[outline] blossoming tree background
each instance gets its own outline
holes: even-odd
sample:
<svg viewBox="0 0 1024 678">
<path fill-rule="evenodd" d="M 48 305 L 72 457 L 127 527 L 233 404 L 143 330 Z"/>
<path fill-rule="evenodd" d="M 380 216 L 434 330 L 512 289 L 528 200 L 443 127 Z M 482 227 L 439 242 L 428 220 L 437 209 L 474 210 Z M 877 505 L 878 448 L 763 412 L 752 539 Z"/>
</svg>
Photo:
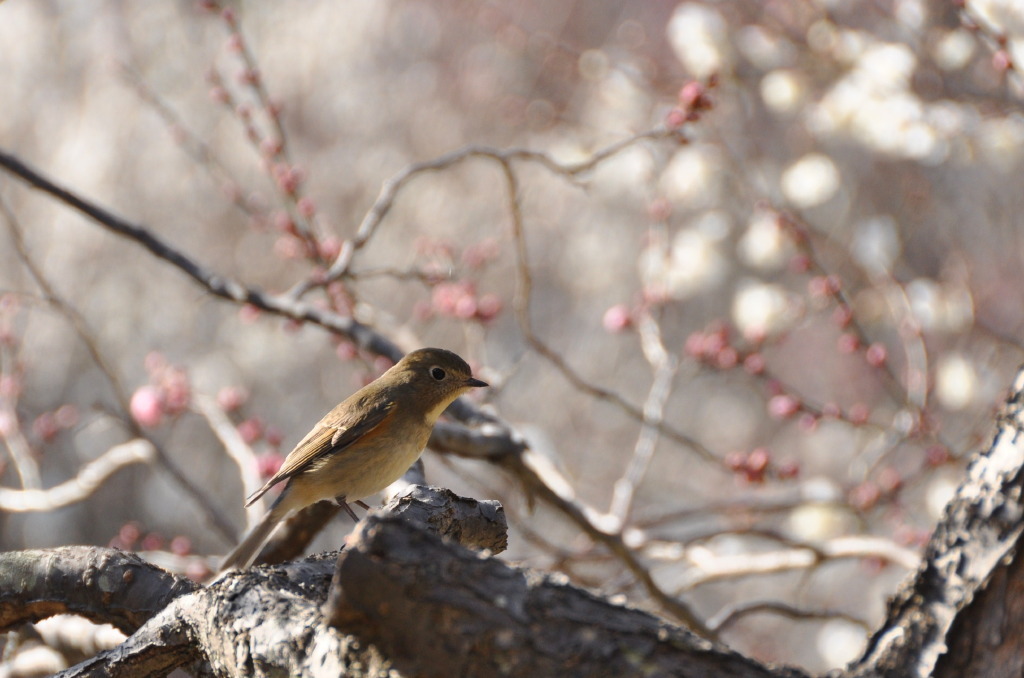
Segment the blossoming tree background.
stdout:
<svg viewBox="0 0 1024 678">
<path fill-rule="evenodd" d="M 1024 353 L 1019 176 L 1024 148 L 1020 61 L 1024 13 L 1010 1 L 768 2 L 513 2 L 89 3 L 0 3 L 0 150 L 145 232 L 114 232 L 0 172 L 0 507 L 4 550 L 90 544 L 137 550 L 154 563 L 201 581 L 246 525 L 242 499 L 330 406 L 390 365 L 396 350 L 434 344 L 458 350 L 493 387 L 470 405 L 526 441 L 533 470 L 563 503 L 516 483 L 494 464 L 449 453 L 426 455 L 426 480 L 466 496 L 501 500 L 510 522 L 508 561 L 567 576 L 570 582 L 685 623 L 688 614 L 745 656 L 821 672 L 857 658 L 899 584 L 912 572 L 973 451 L 985 445 L 995 411 Z M 50 646 L 11 636 L 11 667 L 29 647 L 48 672 L 76 661 L 49 622 L 37 625 Z M 308 550 L 337 549 L 351 525 L 338 518 Z M 99 647 L 118 642 L 117 632 L 89 630 Z M 232 294 L 224 279 L 264 295 Z"/>
</svg>

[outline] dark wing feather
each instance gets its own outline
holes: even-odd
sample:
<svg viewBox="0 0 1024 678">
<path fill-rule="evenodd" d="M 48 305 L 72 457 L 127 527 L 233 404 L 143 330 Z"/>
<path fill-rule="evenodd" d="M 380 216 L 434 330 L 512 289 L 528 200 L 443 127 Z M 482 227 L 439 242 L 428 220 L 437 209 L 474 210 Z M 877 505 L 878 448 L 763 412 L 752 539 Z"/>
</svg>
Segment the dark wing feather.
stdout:
<svg viewBox="0 0 1024 678">
<path fill-rule="evenodd" d="M 350 416 L 335 416 L 334 410 L 322 420 L 301 440 L 287 457 L 279 470 L 266 484 L 247 498 L 245 506 L 249 506 L 273 486 L 303 471 L 319 458 L 329 453 L 335 453 L 346 448 L 382 424 L 394 410 L 394 402 L 381 401 L 363 410 L 363 416 L 357 418 Z M 345 408 L 340 405 L 339 410 L 353 410 L 358 411 L 363 408 L 355 407 Z"/>
</svg>

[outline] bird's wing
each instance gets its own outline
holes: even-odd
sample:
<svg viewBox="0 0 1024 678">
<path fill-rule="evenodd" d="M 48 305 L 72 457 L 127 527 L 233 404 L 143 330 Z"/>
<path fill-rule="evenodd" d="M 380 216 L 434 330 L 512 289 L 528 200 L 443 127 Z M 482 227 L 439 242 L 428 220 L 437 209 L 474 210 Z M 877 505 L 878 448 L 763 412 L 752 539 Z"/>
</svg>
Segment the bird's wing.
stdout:
<svg viewBox="0 0 1024 678">
<path fill-rule="evenodd" d="M 395 402 L 382 401 L 364 410 L 361 417 L 344 417 L 333 420 L 331 413 L 322 420 L 301 440 L 287 457 L 281 467 L 266 484 L 247 498 L 245 506 L 249 506 L 273 486 L 303 471 L 316 460 L 329 453 L 336 453 L 351 445 L 384 423 L 395 410 Z"/>
</svg>

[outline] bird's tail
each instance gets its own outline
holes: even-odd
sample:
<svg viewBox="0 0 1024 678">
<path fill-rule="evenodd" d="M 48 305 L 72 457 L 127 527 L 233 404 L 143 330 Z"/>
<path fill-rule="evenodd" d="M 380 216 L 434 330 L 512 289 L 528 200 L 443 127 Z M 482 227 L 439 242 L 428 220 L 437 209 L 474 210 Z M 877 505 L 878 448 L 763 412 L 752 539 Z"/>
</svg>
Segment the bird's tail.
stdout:
<svg viewBox="0 0 1024 678">
<path fill-rule="evenodd" d="M 278 506 L 274 505 L 260 521 L 224 559 L 219 570 L 220 575 L 231 569 L 243 569 L 249 567 L 256 558 L 267 540 L 274 529 L 287 512 L 277 510 Z"/>
</svg>

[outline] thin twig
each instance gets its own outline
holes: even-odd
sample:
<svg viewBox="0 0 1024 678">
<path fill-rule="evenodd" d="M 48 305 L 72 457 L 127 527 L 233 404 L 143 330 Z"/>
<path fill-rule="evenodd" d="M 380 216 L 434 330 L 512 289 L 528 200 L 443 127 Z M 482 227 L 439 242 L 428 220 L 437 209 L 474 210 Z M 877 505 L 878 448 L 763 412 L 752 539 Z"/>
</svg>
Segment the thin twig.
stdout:
<svg viewBox="0 0 1024 678">
<path fill-rule="evenodd" d="M 533 330 L 530 312 L 532 289 L 532 277 L 527 255 L 527 248 L 516 174 L 508 160 L 500 159 L 500 163 L 505 176 L 516 252 L 517 286 L 514 307 L 520 330 L 527 342 L 536 352 L 553 364 L 576 389 L 598 399 L 612 403 L 633 419 L 642 424 L 648 424 L 656 428 L 658 432 L 676 442 L 691 449 L 704 459 L 711 462 L 717 467 L 721 466 L 720 460 L 705 446 L 695 439 L 662 422 L 649 422 L 642 409 L 631 403 L 616 392 L 590 383 L 573 370 L 563 357 L 546 344 Z"/>
<path fill-rule="evenodd" d="M 921 558 L 919 554 L 884 538 L 868 536 L 840 537 L 815 544 L 807 544 L 794 548 L 757 553 L 745 553 L 734 555 L 716 555 L 705 547 L 686 548 L 684 558 L 692 566 L 679 580 L 677 591 L 681 593 L 720 580 L 806 569 L 815 567 L 826 561 L 845 559 L 878 558 L 910 570 L 917 568 Z"/>
<path fill-rule="evenodd" d="M 144 103 L 148 104 L 160 117 L 171 131 L 172 136 L 178 141 L 187 154 L 219 184 L 230 200 L 243 214 L 254 219 L 264 219 L 266 210 L 257 205 L 238 188 L 240 184 L 210 146 L 190 129 L 166 101 L 152 89 L 139 73 L 126 64 L 121 64 L 120 70 L 124 78 Z"/>
<path fill-rule="evenodd" d="M 655 370 L 654 378 L 643 411 L 645 420 L 637 440 L 630 463 L 622 477 L 615 482 L 609 512 L 621 525 L 625 525 L 630 515 L 636 490 L 643 479 L 650 464 L 659 436 L 658 425 L 663 421 L 664 407 L 671 392 L 671 387 L 679 366 L 679 360 L 665 349 L 659 327 L 649 313 L 643 313 L 637 324 L 645 357 Z"/>
<path fill-rule="evenodd" d="M 325 284 L 349 274 L 354 255 L 369 242 L 392 207 L 401 189 L 410 181 L 421 174 L 440 171 L 467 160 L 481 158 L 493 160 L 504 166 L 516 160 L 536 162 L 554 173 L 574 178 L 592 169 L 604 160 L 630 147 L 643 140 L 667 138 L 682 139 L 680 131 L 663 128 L 656 128 L 621 140 L 597 151 L 584 160 L 574 163 L 561 163 L 545 153 L 521 148 L 505 149 L 474 145 L 465 147 L 430 160 L 409 165 L 384 183 L 376 200 L 364 217 L 354 237 L 346 241 L 338 255 L 325 275 L 317 282 L 307 281 L 300 284 L 288 294 L 298 299 L 307 291 L 318 284 Z"/>
<path fill-rule="evenodd" d="M 708 626 L 717 632 L 721 633 L 736 622 L 746 616 L 757 613 L 774 613 L 791 619 L 802 620 L 816 620 L 839 619 L 861 627 L 867 634 L 871 629 L 870 625 L 864 620 L 849 614 L 837 611 L 821 610 L 806 610 L 778 601 L 755 601 L 734 604 L 726 607 L 708 621 Z"/>
</svg>

